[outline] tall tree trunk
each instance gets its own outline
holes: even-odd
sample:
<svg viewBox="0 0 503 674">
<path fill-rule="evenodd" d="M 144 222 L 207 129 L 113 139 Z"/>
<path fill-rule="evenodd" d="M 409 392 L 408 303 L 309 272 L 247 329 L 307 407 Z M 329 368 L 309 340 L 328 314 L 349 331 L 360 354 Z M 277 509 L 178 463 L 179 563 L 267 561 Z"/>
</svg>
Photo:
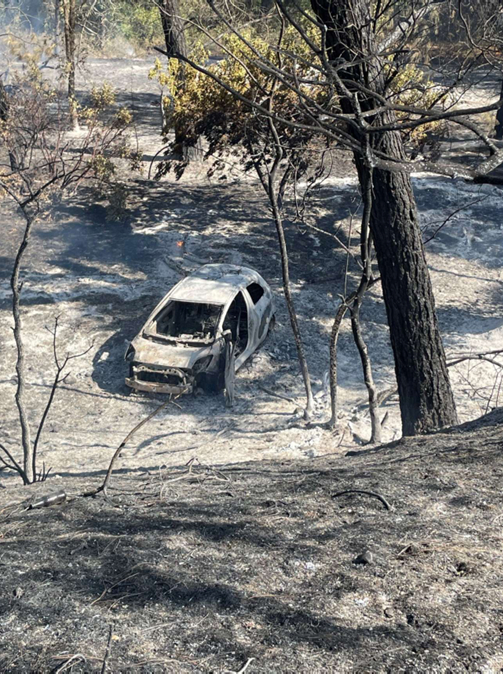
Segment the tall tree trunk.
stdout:
<svg viewBox="0 0 503 674">
<path fill-rule="evenodd" d="M 188 50 L 184 32 L 184 22 L 181 17 L 178 0 L 159 0 L 159 6 L 166 48 L 166 55 L 171 58 L 178 54 L 184 56 L 188 56 Z M 194 146 L 187 143 L 186 129 L 175 125 L 175 146 L 174 153 L 187 160 L 195 159 L 201 156 L 201 147 L 199 139 Z M 177 89 L 183 90 L 185 82 L 185 65 L 179 61 Z"/>
<path fill-rule="evenodd" d="M 60 0 L 55 0 L 54 5 L 54 36 L 56 48 L 56 53 L 59 57 L 60 49 L 60 40 L 61 20 L 60 22 L 61 16 L 61 5 Z"/>
<path fill-rule="evenodd" d="M 403 435 L 412 435 L 431 431 L 456 423 L 457 419 L 444 351 L 437 322 L 433 293 L 423 247 L 416 205 L 409 175 L 404 171 L 391 171 L 373 168 L 373 200 L 370 218 L 370 226 L 379 265 L 394 357 L 399 392 Z M 351 82 L 362 84 L 368 90 L 382 95 L 386 93 L 383 65 L 375 55 L 377 51 L 368 2 L 364 0 L 311 0 L 312 7 L 320 21 L 327 27 L 326 44 L 329 61 L 338 65 L 345 62 L 348 66 L 338 72 L 343 82 L 336 82 L 343 112 L 358 116 L 360 110 L 369 111 L 377 107 L 371 94 L 363 96 Z M 400 133 L 388 131 L 370 135 L 371 145 L 399 162 L 406 158 Z M 362 188 L 367 184 L 371 170 L 363 151 L 369 141 L 363 132 L 351 126 L 349 130 L 362 147 L 362 153 L 355 152 L 355 160 Z M 388 124 L 394 122 L 394 112 L 384 112 L 367 119 L 367 123 Z"/>
<path fill-rule="evenodd" d="M 65 48 L 67 85 L 70 119 L 73 131 L 79 129 L 77 105 L 75 85 L 76 69 L 76 43 L 77 11 L 76 0 L 61 0 L 63 8 L 64 30 L 64 38 Z"/>
<path fill-rule="evenodd" d="M 415 200 L 408 174 L 374 170 L 374 198 L 370 224 L 380 271 L 394 357 L 404 436 L 432 431 L 456 423 L 457 419 L 444 350 L 436 317 L 434 297 L 424 251 Z M 401 147 L 401 140 L 398 134 L 389 134 L 384 144 L 392 157 Z"/>
<path fill-rule="evenodd" d="M 188 56 L 188 51 L 184 31 L 184 23 L 181 17 L 178 0 L 160 0 L 159 5 L 162 24 L 165 40 L 167 55 L 169 59 L 177 54 L 184 56 Z"/>
</svg>

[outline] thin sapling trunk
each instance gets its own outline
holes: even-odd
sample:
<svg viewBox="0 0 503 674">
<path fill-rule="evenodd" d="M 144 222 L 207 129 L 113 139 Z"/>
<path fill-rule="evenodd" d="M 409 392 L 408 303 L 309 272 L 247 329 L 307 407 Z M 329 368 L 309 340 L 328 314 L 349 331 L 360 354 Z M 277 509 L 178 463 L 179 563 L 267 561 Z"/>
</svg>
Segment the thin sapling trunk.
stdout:
<svg viewBox="0 0 503 674">
<path fill-rule="evenodd" d="M 12 308 L 14 323 L 14 335 L 17 353 L 16 362 L 17 383 L 15 397 L 21 428 L 21 438 L 23 453 L 23 461 L 24 473 L 22 477 L 25 484 L 31 483 L 35 480 L 34 463 L 34 456 L 29 423 L 26 410 L 25 397 L 26 370 L 24 345 L 22 331 L 22 317 L 20 307 L 20 295 L 22 287 L 19 278 L 22 259 L 28 244 L 33 223 L 35 218 L 23 209 L 26 222 L 22 240 L 17 253 L 11 277 L 12 301 Z"/>
<path fill-rule="evenodd" d="M 353 336 L 360 356 L 365 383 L 368 393 L 369 407 L 369 411 L 371 422 L 371 434 L 370 443 L 381 443 L 381 425 L 378 413 L 379 406 L 378 401 L 377 392 L 373 378 L 371 362 L 367 347 L 362 334 L 359 316 L 362 297 L 357 297 L 351 309 L 351 323 Z"/>
<path fill-rule="evenodd" d="M 365 384 L 368 392 L 369 408 L 371 423 L 371 443 L 381 443 L 381 425 L 378 413 L 379 406 L 376 387 L 374 382 L 371 362 L 367 346 L 363 337 L 360 321 L 360 309 L 364 295 L 369 285 L 372 273 L 372 265 L 371 254 L 372 238 L 370 232 L 370 222 L 373 194 L 372 190 L 373 184 L 373 171 L 370 167 L 363 188 L 363 199 L 364 207 L 361 231 L 361 255 L 363 267 L 361 280 L 351 310 L 351 323 L 354 340 L 360 356 Z"/>
<path fill-rule="evenodd" d="M 291 290 L 288 253 L 280 207 L 279 208 L 276 180 L 278 169 L 283 157 L 283 149 L 273 120 L 269 117 L 268 122 L 274 141 L 276 153 L 272 168 L 268 175 L 266 186 L 277 233 L 281 260 L 284 293 L 295 342 L 306 394 L 305 418 L 310 419 L 313 412 L 314 402 L 308 366 L 297 317 Z"/>
<path fill-rule="evenodd" d="M 335 429 L 337 421 L 337 380 L 338 376 L 337 369 L 337 343 L 341 324 L 345 314 L 349 307 L 348 300 L 343 299 L 336 313 L 332 327 L 330 339 L 329 356 L 329 379 L 330 391 L 331 413 L 331 417 L 328 423 L 328 428 Z"/>
<path fill-rule="evenodd" d="M 293 299 L 291 289 L 288 254 L 282 219 L 278 206 L 274 185 L 270 181 L 269 188 L 269 195 L 278 238 L 282 269 L 283 288 L 291 325 L 294 336 L 297 352 L 305 389 L 306 399 L 305 418 L 310 419 L 312 415 L 314 402 L 308 366 Z"/>
</svg>

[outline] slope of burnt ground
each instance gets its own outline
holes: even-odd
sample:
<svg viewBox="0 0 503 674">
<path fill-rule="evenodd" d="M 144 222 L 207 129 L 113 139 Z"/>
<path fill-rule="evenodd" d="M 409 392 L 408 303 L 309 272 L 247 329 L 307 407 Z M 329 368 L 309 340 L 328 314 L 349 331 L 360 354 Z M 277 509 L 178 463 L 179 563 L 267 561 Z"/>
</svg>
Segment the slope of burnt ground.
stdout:
<svg viewBox="0 0 503 674">
<path fill-rule="evenodd" d="M 299 672 L 500 672 L 503 665 L 502 533 L 503 513 L 503 412 L 500 408 L 482 419 L 447 432 L 307 462 L 258 462 L 220 467 L 198 465 L 147 472 L 121 470 L 114 478 L 109 498 L 72 498 L 61 506 L 26 511 L 27 499 L 63 488 L 76 495 L 90 485 L 78 477 L 69 482 L 55 478 L 29 489 L 9 487 L 0 491 L 0 671 L 5 672 L 101 672 L 108 642 L 107 672 L 237 672 L 248 662 L 248 674 Z M 352 488 L 371 493 L 338 494 Z"/>
</svg>

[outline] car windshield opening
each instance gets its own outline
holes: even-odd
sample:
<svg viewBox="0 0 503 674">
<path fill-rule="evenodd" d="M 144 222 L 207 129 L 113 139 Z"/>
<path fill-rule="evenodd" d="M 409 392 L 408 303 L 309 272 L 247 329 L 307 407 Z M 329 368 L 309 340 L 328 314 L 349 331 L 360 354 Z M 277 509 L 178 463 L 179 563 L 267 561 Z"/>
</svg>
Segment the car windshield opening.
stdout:
<svg viewBox="0 0 503 674">
<path fill-rule="evenodd" d="M 220 305 L 172 300 L 155 316 L 153 323 L 153 334 L 182 341 L 200 340 L 207 341 L 214 339 L 222 309 Z"/>
</svg>

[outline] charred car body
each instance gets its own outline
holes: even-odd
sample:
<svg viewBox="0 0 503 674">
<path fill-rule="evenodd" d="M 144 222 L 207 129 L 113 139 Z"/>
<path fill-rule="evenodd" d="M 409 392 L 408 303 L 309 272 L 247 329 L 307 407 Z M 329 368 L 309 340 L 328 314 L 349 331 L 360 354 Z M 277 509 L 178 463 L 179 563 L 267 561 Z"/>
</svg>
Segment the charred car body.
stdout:
<svg viewBox="0 0 503 674">
<path fill-rule="evenodd" d="M 234 346 L 235 370 L 239 369 L 247 359 L 265 340 L 274 314 L 274 308 L 271 288 L 257 272 L 246 267 L 226 264 L 207 264 L 175 285 L 153 311 L 142 329 L 129 346 L 125 358 L 130 364 L 130 373 L 125 382 L 131 388 L 142 391 L 179 394 L 192 392 L 196 386 L 211 391 L 224 387 L 225 348 L 226 338 L 231 340 Z"/>
</svg>

